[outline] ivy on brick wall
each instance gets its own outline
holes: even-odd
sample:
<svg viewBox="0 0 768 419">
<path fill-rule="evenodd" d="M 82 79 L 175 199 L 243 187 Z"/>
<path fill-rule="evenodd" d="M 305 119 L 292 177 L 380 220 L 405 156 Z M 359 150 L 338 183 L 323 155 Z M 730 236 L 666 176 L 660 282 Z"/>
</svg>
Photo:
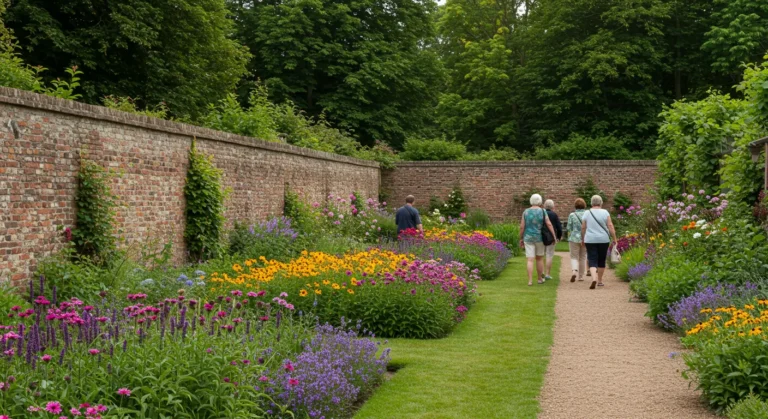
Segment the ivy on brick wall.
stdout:
<svg viewBox="0 0 768 419">
<path fill-rule="evenodd" d="M 221 186 L 222 171 L 216 168 L 213 164 L 211 156 L 198 152 L 194 140 L 189 153 L 189 164 L 184 191 L 186 202 L 186 225 L 184 237 L 190 256 L 193 260 L 205 260 L 219 256 L 222 248 L 221 239 L 225 220 L 223 215 L 226 193 Z"/>
<path fill-rule="evenodd" d="M 72 240 L 78 254 L 88 258 L 100 265 L 108 264 L 114 255 L 116 248 L 116 242 L 113 234 L 114 228 L 113 223 L 116 203 L 116 198 L 112 193 L 109 185 L 110 175 L 106 170 L 94 162 L 86 159 L 82 159 L 78 176 L 78 184 L 75 198 L 76 204 L 76 227 L 72 234 Z"/>
</svg>

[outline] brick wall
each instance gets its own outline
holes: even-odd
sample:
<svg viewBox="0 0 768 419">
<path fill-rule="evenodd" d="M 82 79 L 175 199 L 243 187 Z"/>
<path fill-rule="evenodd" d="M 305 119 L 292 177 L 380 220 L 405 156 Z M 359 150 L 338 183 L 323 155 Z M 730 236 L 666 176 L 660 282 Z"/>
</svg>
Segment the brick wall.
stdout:
<svg viewBox="0 0 768 419">
<path fill-rule="evenodd" d="M 175 260 L 182 261 L 185 253 L 183 242 L 184 214 L 183 189 L 187 165 L 187 155 L 192 139 L 196 136 L 199 149 L 214 156 L 215 165 L 224 171 L 224 186 L 231 189 L 226 214 L 227 220 L 257 220 L 281 213 L 285 184 L 312 200 L 321 200 L 329 193 L 347 193 L 359 190 L 364 196 L 377 197 L 381 174 L 377 163 L 229 134 L 194 126 L 151 118 L 6 88 L 0 88 L 0 279 L 24 280 L 32 274 L 38 261 L 61 248 L 64 227 L 72 227 L 75 219 L 74 195 L 80 156 L 85 156 L 116 172 L 111 189 L 122 201 L 117 216 L 119 234 L 125 247 L 136 248 L 139 242 L 173 242 Z"/>
<path fill-rule="evenodd" d="M 553 199 L 559 212 L 567 213 L 572 209 L 577 189 L 591 177 L 597 186 L 602 189 L 610 200 L 616 192 L 622 192 L 638 202 L 649 202 L 651 189 L 656 176 L 657 166 L 655 161 L 517 161 L 513 162 L 418 162 L 400 163 L 396 169 L 383 171 L 381 189 L 392 205 L 399 205 L 410 193 L 417 198 L 417 207 L 426 208 L 431 195 L 445 200 L 454 186 L 460 185 L 470 208 L 483 209 L 495 219 L 517 219 L 525 207 L 515 202 L 532 189 L 540 191 L 545 199 Z"/>
</svg>

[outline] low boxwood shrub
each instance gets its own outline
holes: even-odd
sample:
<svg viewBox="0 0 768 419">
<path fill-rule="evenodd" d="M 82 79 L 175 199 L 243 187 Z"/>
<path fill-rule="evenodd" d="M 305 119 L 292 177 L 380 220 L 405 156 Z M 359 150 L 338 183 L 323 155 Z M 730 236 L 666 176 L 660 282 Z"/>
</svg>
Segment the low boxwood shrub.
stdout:
<svg viewBox="0 0 768 419">
<path fill-rule="evenodd" d="M 702 275 L 706 272 L 706 266 L 691 260 L 680 254 L 672 254 L 664 258 L 653 267 L 642 282 L 642 293 L 649 305 L 647 315 L 656 321 L 659 315 L 667 313 L 669 306 L 673 303 L 693 293 L 702 279 Z"/>
<path fill-rule="evenodd" d="M 759 419 L 768 418 L 768 404 L 763 399 L 751 393 L 750 395 L 729 407 L 726 413 L 727 419 Z"/>
</svg>

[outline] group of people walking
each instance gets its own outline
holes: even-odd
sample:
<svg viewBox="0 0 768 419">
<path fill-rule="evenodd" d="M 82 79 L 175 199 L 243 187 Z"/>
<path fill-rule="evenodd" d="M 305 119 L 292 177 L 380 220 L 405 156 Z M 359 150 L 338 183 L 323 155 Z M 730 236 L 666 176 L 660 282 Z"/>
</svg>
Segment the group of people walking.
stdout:
<svg viewBox="0 0 768 419">
<path fill-rule="evenodd" d="M 586 275 L 592 278 L 590 289 L 603 286 L 603 277 L 611 239 L 616 242 L 616 235 L 609 211 L 602 209 L 603 201 L 598 194 L 591 198 L 591 208 L 587 209 L 586 202 L 580 198 L 574 202 L 574 211 L 569 214 L 567 221 L 567 238 L 569 245 L 572 273 L 570 282 L 583 281 Z M 527 261 L 528 285 L 533 285 L 533 272 L 535 267 L 539 285 L 551 278 L 551 269 L 556 245 L 563 237 L 562 224 L 555 210 L 555 203 L 551 200 L 543 201 L 541 195 L 535 194 L 530 197 L 531 207 L 525 210 L 522 216 L 520 227 L 520 246 L 525 249 Z"/>
</svg>

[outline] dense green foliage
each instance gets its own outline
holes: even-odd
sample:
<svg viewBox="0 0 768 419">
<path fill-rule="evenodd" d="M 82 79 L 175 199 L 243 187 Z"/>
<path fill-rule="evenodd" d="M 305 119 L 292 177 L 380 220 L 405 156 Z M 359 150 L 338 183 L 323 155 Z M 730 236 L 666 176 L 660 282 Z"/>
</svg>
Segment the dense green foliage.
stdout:
<svg viewBox="0 0 768 419">
<path fill-rule="evenodd" d="M 160 117 L 170 116 L 222 130 L 381 162 L 391 168 L 398 159 L 391 148 L 404 149 L 401 158 L 409 160 L 513 160 L 525 157 L 571 160 L 653 158 L 661 122 L 664 145 L 677 135 L 692 137 L 675 117 L 689 111 L 720 118 L 710 102 L 747 99 L 750 103 L 764 103 L 762 66 L 742 67 L 759 62 L 768 48 L 768 5 L 752 0 L 644 0 L 629 2 L 582 0 L 447 0 L 439 7 L 434 0 L 357 1 L 299 0 L 289 2 L 238 0 L 65 0 L 61 1 L 19 0 L 9 5 L 4 22 L 14 33 L 0 27 L 0 84 L 86 101 Z M 744 166 L 746 134 L 725 140 L 722 155 L 712 158 L 713 140 L 691 166 L 726 164 L 703 178 L 665 179 L 671 185 L 712 182 L 722 176 L 723 187 L 748 197 L 754 186 L 744 184 L 755 166 Z M 738 120 L 705 128 L 701 136 L 716 137 L 752 123 Z M 79 67 L 85 74 L 64 74 Z"/>
<path fill-rule="evenodd" d="M 185 241 L 192 260 L 204 260 L 219 256 L 221 249 L 221 238 L 224 226 L 224 206 L 225 192 L 222 188 L 221 181 L 222 172 L 212 163 L 212 157 L 196 150 L 194 140 L 189 150 L 189 166 L 184 191 L 186 202 L 186 226 L 184 234 Z"/>
<path fill-rule="evenodd" d="M 207 104 L 217 100 L 233 89 L 245 72 L 249 54 L 236 42 L 227 38 L 233 29 L 224 0 L 112 0 L 104 1 L 82 0 L 65 0 L 53 2 L 38 0 L 14 1 L 8 12 L 7 23 L 18 37 L 22 56 L 26 62 L 56 70 L 77 65 L 88 74 L 83 80 L 83 94 L 86 101 L 98 104 L 105 95 L 138 97 L 150 104 L 165 102 L 175 115 L 198 115 Z M 61 76 L 54 72 L 49 77 Z"/>
<path fill-rule="evenodd" d="M 353 131 L 367 145 L 373 145 L 374 140 L 386 140 L 393 144 L 401 145 L 407 133 L 418 129 L 423 125 L 436 96 L 443 75 L 436 55 L 421 44 L 431 39 L 434 32 L 432 18 L 436 5 L 433 0 L 396 0 L 389 2 L 370 0 L 355 1 L 303 0 L 286 2 L 266 1 L 230 0 L 230 6 L 237 24 L 237 37 L 256 57 L 250 62 L 251 80 L 260 79 L 266 82 L 275 97 L 280 100 L 289 99 L 313 116 L 319 116 L 323 111 L 342 128 Z"/>
<path fill-rule="evenodd" d="M 759 419 L 768 417 L 768 404 L 759 397 L 753 394 L 752 394 L 733 405 L 727 410 L 727 415 L 728 419 Z"/>
</svg>

